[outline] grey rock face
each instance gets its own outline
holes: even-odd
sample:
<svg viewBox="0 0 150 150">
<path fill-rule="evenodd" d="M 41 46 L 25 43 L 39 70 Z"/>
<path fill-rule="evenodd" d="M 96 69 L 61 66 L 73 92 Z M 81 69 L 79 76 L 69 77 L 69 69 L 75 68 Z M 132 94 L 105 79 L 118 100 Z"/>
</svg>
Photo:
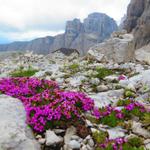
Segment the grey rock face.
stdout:
<svg viewBox="0 0 150 150">
<path fill-rule="evenodd" d="M 99 13 L 92 13 L 86 19 L 85 18 L 83 24 L 79 19 L 75 19 L 71 21 L 67 21 L 66 26 L 65 33 L 63 34 L 58 35 L 54 37 L 48 36 L 44 38 L 40 38 L 27 42 L 15 42 L 10 44 L 0 45 L 0 51 L 20 51 L 31 50 L 37 53 L 46 54 L 50 52 L 55 51 L 58 49 L 63 48 L 68 48 L 77 49 L 80 53 L 82 55 L 86 53 L 89 49 L 90 47 L 99 42 L 101 42 L 105 39 L 108 38 L 113 31 L 117 30 L 117 25 L 115 21 L 111 18 L 105 14 Z"/>
<path fill-rule="evenodd" d="M 3 150 L 9 149 L 14 150 L 29 150 L 27 149 L 34 150 L 40 150 L 40 145 L 37 143 L 32 134 L 32 132 L 29 127 L 28 129 L 26 122 L 25 124 L 26 118 L 26 114 L 23 105 L 18 99 L 12 98 L 8 96 L 2 95 L 0 95 L 0 115 L 1 113 L 0 122 L 0 149 Z"/>
<path fill-rule="evenodd" d="M 135 48 L 139 48 L 143 46 L 144 45 L 148 44 L 150 41 L 150 9 L 150 1 L 148 0 L 131 0 L 130 4 L 129 4 L 127 13 L 127 17 L 124 23 L 124 28 L 129 32 L 133 31 L 135 39 Z"/>
<path fill-rule="evenodd" d="M 58 136 L 53 132 L 55 131 L 47 130 L 46 133 L 46 145 L 49 146 L 56 144 L 62 143 L 63 142 L 63 138 Z"/>
<path fill-rule="evenodd" d="M 139 49 L 135 51 L 135 56 L 136 60 L 140 61 L 138 62 L 146 63 L 150 65 L 150 44 L 148 45 L 147 45 L 143 47 L 142 47 Z"/>
<path fill-rule="evenodd" d="M 112 37 L 105 41 L 101 43 L 97 44 L 90 48 L 90 50 L 88 54 L 91 55 L 91 51 L 93 51 L 93 53 L 98 54 L 104 57 L 98 57 L 101 59 L 98 61 L 109 61 L 111 60 L 115 62 L 126 62 L 132 60 L 134 55 L 134 49 L 133 38 L 132 34 L 123 34 L 125 35 L 120 35 L 117 37 Z"/>
</svg>

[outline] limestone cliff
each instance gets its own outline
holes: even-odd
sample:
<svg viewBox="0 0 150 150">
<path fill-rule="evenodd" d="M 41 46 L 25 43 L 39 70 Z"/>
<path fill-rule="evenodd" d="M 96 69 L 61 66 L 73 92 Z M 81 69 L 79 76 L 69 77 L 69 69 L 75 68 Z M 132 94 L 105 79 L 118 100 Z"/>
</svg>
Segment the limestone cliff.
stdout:
<svg viewBox="0 0 150 150">
<path fill-rule="evenodd" d="M 66 48 L 77 49 L 81 55 L 85 54 L 89 49 L 92 46 L 97 43 L 101 42 L 105 39 L 108 38 L 113 31 L 117 30 L 117 25 L 115 21 L 111 18 L 105 14 L 101 13 L 93 13 L 89 15 L 88 16 L 88 17 L 84 19 L 83 24 L 79 19 L 75 19 L 71 21 L 67 21 L 66 26 L 65 33 L 63 34 L 58 35 L 54 37 L 48 36 L 43 38 L 39 38 L 28 42 L 15 42 L 10 44 L 0 45 L 0 51 L 22 51 L 29 50 L 33 51 L 37 53 L 46 54 L 54 51 L 61 48 Z"/>
<path fill-rule="evenodd" d="M 131 0 L 131 1 L 128 7 L 127 13 L 127 17 L 124 23 L 124 28 L 129 32 L 133 32 L 135 41 L 135 48 L 139 48 L 149 43 L 150 41 L 150 0 Z"/>
</svg>

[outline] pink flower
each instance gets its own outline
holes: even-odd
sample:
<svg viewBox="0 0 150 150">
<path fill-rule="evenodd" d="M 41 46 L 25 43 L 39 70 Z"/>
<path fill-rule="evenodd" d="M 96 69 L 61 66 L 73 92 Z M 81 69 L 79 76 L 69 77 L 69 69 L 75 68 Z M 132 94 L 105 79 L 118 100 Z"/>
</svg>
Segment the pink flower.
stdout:
<svg viewBox="0 0 150 150">
<path fill-rule="evenodd" d="M 124 117 L 125 116 L 121 113 L 117 113 L 116 116 L 118 119 L 123 119 Z"/>
<path fill-rule="evenodd" d="M 127 80 L 127 77 L 124 75 L 120 75 L 118 78 L 118 80 Z"/>
</svg>

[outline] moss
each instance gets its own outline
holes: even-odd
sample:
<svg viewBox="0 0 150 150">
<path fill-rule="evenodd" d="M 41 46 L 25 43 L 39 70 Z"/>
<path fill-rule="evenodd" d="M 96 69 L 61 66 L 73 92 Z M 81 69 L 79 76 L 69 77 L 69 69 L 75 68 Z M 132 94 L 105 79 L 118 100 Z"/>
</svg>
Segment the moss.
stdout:
<svg viewBox="0 0 150 150">
<path fill-rule="evenodd" d="M 104 142 L 108 136 L 108 133 L 103 131 L 97 131 L 93 133 L 92 136 L 94 140 L 97 144 L 100 144 Z"/>
<path fill-rule="evenodd" d="M 142 123 L 145 125 L 150 125 L 150 113 L 145 113 L 143 117 L 143 119 Z"/>
<path fill-rule="evenodd" d="M 98 124 L 101 122 L 99 120 L 92 116 L 86 116 L 87 120 L 88 120 L 92 123 L 95 124 L 93 123 Z"/>
<path fill-rule="evenodd" d="M 127 143 L 123 145 L 123 150 L 145 150 L 143 146 L 142 148 L 142 146 L 137 148 L 138 147 L 134 147 Z"/>
<path fill-rule="evenodd" d="M 110 75 L 113 74 L 113 71 L 109 69 L 105 68 L 96 68 L 97 74 L 96 76 L 95 74 L 95 77 L 101 79 L 105 78 L 105 77 Z"/>
<path fill-rule="evenodd" d="M 69 69 L 74 70 L 78 70 L 79 68 L 79 64 L 73 64 L 69 66 Z"/>
<path fill-rule="evenodd" d="M 39 71 L 30 67 L 27 69 L 22 68 L 24 67 L 20 67 L 19 69 L 12 72 L 10 74 L 11 77 L 28 77 L 32 76 L 37 72 Z"/>
<path fill-rule="evenodd" d="M 133 116 L 138 117 L 139 117 L 140 121 L 142 119 L 145 113 L 140 111 L 140 109 L 139 108 L 135 108 L 131 111 L 129 111 L 125 109 L 122 110 L 122 112 L 125 116 L 124 120 L 125 119 L 128 120 L 133 118 L 131 117 L 135 117 Z"/>
<path fill-rule="evenodd" d="M 129 90 L 125 90 L 124 94 L 125 98 L 130 97 L 135 98 L 136 96 L 136 95 L 133 91 Z"/>
<path fill-rule="evenodd" d="M 117 102 L 117 106 L 125 106 L 131 103 L 131 100 L 129 99 L 123 100 L 125 99 L 121 99 Z"/>
<path fill-rule="evenodd" d="M 103 124 L 107 125 L 111 127 L 115 127 L 122 122 L 122 120 L 117 118 L 115 112 L 113 112 L 108 116 L 106 116 L 100 119 L 100 122 Z"/>
<path fill-rule="evenodd" d="M 138 137 L 133 137 L 128 139 L 128 144 L 133 147 L 139 148 L 140 146 L 144 144 L 143 141 L 144 140 Z"/>
</svg>

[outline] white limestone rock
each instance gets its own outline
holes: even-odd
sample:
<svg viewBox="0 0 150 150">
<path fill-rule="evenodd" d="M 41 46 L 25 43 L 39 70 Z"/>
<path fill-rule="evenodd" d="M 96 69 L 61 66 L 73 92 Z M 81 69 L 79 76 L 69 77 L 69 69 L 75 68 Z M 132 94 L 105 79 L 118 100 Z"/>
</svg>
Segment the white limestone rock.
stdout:
<svg viewBox="0 0 150 150">
<path fill-rule="evenodd" d="M 31 129 L 27 126 L 26 121 L 26 113 L 23 105 L 21 101 L 17 99 L 8 96 L 2 95 L 0 95 L 0 115 L 1 113 L 0 120 L 0 149 L 3 150 L 9 149 L 14 150 L 29 150 L 27 149 L 34 150 L 40 150 L 40 146 L 36 140 L 34 138 Z"/>
</svg>

